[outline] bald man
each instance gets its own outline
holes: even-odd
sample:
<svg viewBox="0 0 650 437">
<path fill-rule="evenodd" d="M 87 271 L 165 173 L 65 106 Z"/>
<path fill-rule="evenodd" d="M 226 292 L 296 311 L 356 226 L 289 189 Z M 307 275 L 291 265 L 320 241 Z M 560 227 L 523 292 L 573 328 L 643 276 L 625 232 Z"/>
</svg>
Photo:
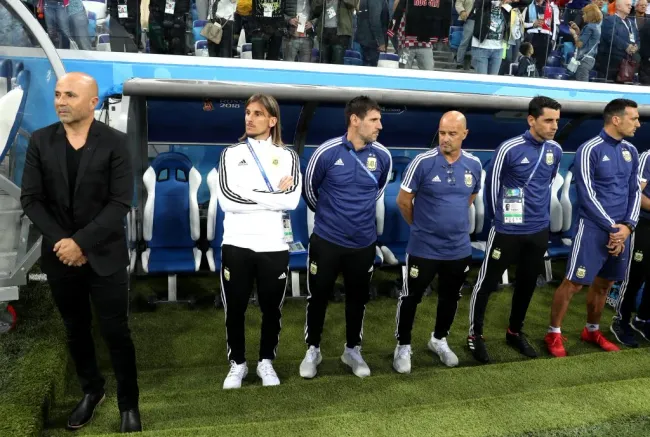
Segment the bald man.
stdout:
<svg viewBox="0 0 650 437">
<path fill-rule="evenodd" d="M 91 300 L 98 316 L 101 333 L 108 346 L 117 382 L 117 401 L 121 416 L 121 432 L 141 431 L 138 407 L 138 391 L 135 352 L 128 325 L 127 248 L 124 226 L 124 219 L 132 203 L 134 183 L 131 162 L 126 143 L 126 135 L 94 120 L 94 110 L 98 102 L 98 88 L 94 78 L 80 73 L 68 73 L 56 83 L 54 107 L 61 121 L 33 132 L 27 151 L 22 184 L 21 204 L 26 214 L 43 236 L 41 266 L 48 279 L 54 301 L 63 318 L 69 348 L 84 395 L 69 417 L 67 425 L 69 429 L 79 429 L 91 420 L 96 409 L 105 398 L 105 382 L 97 366 L 91 328 Z"/>
<path fill-rule="evenodd" d="M 480 160 L 471 154 L 460 149 L 468 133 L 465 116 L 457 110 L 444 114 L 440 121 L 438 134 L 439 146 L 416 157 L 409 165 L 405 171 L 397 203 L 404 219 L 411 227 L 407 251 L 407 260 L 403 272 L 403 288 L 398 301 L 396 337 L 398 341 L 394 354 L 393 366 L 398 373 L 411 373 L 411 333 L 417 307 L 427 287 L 438 274 L 438 304 L 435 328 L 428 343 L 429 349 L 438 355 L 445 365 L 452 367 L 458 365 L 458 358 L 450 348 L 446 339 L 454 319 L 460 294 L 471 260 L 470 228 L 469 217 L 470 207 L 480 189 L 482 168 Z"/>
</svg>

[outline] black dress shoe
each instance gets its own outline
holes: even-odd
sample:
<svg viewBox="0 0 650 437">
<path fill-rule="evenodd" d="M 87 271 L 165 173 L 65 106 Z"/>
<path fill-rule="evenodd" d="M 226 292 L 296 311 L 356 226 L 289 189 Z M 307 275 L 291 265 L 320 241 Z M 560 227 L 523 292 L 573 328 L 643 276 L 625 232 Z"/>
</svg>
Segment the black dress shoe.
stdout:
<svg viewBox="0 0 650 437">
<path fill-rule="evenodd" d="M 140 416 L 138 409 L 132 409 L 122 412 L 121 413 L 121 433 L 140 432 L 142 431 Z"/>
<path fill-rule="evenodd" d="M 68 419 L 67 428 L 74 430 L 83 427 L 91 421 L 97 408 L 105 399 L 105 394 L 103 391 L 95 394 L 85 394 L 84 396 L 71 413 Z"/>
</svg>

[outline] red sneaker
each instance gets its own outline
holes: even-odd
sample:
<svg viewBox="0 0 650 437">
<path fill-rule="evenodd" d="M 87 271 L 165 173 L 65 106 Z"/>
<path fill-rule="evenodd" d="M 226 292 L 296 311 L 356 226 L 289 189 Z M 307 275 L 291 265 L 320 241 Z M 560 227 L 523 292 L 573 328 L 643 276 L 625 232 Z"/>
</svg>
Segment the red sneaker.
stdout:
<svg viewBox="0 0 650 437">
<path fill-rule="evenodd" d="M 607 340 L 600 330 L 591 332 L 585 327 L 581 334 L 581 340 L 587 342 L 596 344 L 604 350 L 608 352 L 619 351 L 620 349 L 617 345 Z"/>
<path fill-rule="evenodd" d="M 555 357 L 566 357 L 567 353 L 562 343 L 567 339 L 560 334 L 562 333 L 556 333 L 548 332 L 545 337 L 544 340 L 551 355 Z"/>
</svg>

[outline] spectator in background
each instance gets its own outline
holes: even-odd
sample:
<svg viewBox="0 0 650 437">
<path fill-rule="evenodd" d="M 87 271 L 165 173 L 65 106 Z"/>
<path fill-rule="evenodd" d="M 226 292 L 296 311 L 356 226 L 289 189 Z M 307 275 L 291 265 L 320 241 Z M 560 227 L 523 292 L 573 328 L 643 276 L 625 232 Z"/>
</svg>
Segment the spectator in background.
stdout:
<svg viewBox="0 0 650 437">
<path fill-rule="evenodd" d="M 639 30 L 640 38 L 640 44 L 639 53 L 640 57 L 639 78 L 639 82 L 643 85 L 650 85 L 650 25 L 647 25 Z"/>
<path fill-rule="evenodd" d="M 107 5 L 107 12 L 110 17 L 109 23 L 110 43 L 112 52 L 131 52 L 136 53 L 141 46 L 140 23 L 140 15 L 139 0 L 108 0 Z"/>
<path fill-rule="evenodd" d="M 218 57 L 229 58 L 233 56 L 234 28 L 234 17 L 236 8 L 237 0 L 210 0 L 208 12 L 208 18 L 212 23 L 219 24 L 222 29 L 222 35 L 221 40 L 218 44 L 208 38 L 208 53 L 210 57 Z"/>
<path fill-rule="evenodd" d="M 449 30 L 451 23 L 451 17 L 453 2 L 453 0 L 428 0 L 428 3 L 433 3 L 438 10 L 434 17 L 433 26 L 434 24 L 434 48 L 437 50 L 443 50 L 448 45 L 449 39 Z"/>
<path fill-rule="evenodd" d="M 343 64 L 345 50 L 349 48 L 353 33 L 353 12 L 357 5 L 357 0 L 313 0 L 312 7 L 312 18 L 320 18 L 317 31 L 320 53 L 320 62 L 331 64 Z"/>
<path fill-rule="evenodd" d="M 387 41 L 386 34 L 388 27 L 389 14 L 387 0 L 360 0 L 359 9 L 357 16 L 357 28 L 355 36 L 355 41 L 359 43 L 361 47 L 361 52 L 364 66 L 378 66 L 379 52 L 385 52 Z"/>
<path fill-rule="evenodd" d="M 522 42 L 519 48 L 521 55 L 522 55 L 518 62 L 518 66 L 516 76 L 521 77 L 539 77 L 538 74 L 534 59 L 532 57 L 534 53 L 534 48 L 531 43 L 527 42 Z"/>
<path fill-rule="evenodd" d="M 646 0 L 638 0 L 635 6 L 635 15 L 634 15 L 636 22 L 637 29 L 640 31 L 644 26 L 648 20 L 648 16 L 646 12 L 647 11 L 648 1 Z"/>
<path fill-rule="evenodd" d="M 88 20 L 87 15 L 81 0 L 44 0 L 44 12 L 47 30 L 49 37 L 56 48 L 67 48 L 68 42 L 74 42 L 77 48 L 83 50 L 92 50 L 91 42 L 88 30 Z"/>
<path fill-rule="evenodd" d="M 566 23 L 575 22 L 580 28 L 581 25 L 578 21 L 582 15 L 582 9 L 593 1 L 590 0 L 572 0 L 566 4 L 562 18 L 562 22 Z M 595 3 L 600 2 L 599 7 L 600 9 L 604 3 L 604 0 L 599 0 L 596 2 L 592 2 Z"/>
<path fill-rule="evenodd" d="M 175 2 L 168 4 L 166 0 L 151 0 L 149 4 L 149 30 L 150 52 L 156 54 L 163 54 L 186 55 L 187 51 L 185 38 L 187 21 L 186 14 L 190 12 L 190 0 L 175 0 Z"/>
<path fill-rule="evenodd" d="M 546 64 L 547 58 L 550 52 L 554 48 L 557 37 L 560 24 L 559 13 L 558 7 L 550 0 L 535 0 L 527 9 L 524 15 L 525 26 L 527 30 L 527 35 L 526 40 L 530 41 L 534 48 L 536 64 L 538 71 L 542 72 L 543 68 Z"/>
<path fill-rule="evenodd" d="M 575 58 L 580 63 L 575 73 L 576 80 L 583 81 L 589 81 L 589 75 L 595 64 L 595 58 L 601 38 L 601 30 L 600 26 L 603 18 L 602 13 L 597 5 L 591 4 L 583 9 L 582 13 L 583 19 L 586 24 L 581 31 L 575 23 L 571 23 L 570 31 L 574 39 L 576 50 Z"/>
<path fill-rule="evenodd" d="M 314 24 L 308 19 L 311 15 L 311 9 L 310 0 L 287 0 L 285 12 L 288 23 L 288 32 L 284 39 L 284 48 L 283 52 L 285 61 L 294 62 L 310 62 L 313 46 Z"/>
<path fill-rule="evenodd" d="M 629 14 L 631 10 L 631 0 L 616 0 L 616 14 L 607 16 L 602 22 L 601 31 L 601 39 L 596 59 L 597 69 L 600 75 L 608 80 L 616 80 L 618 75 L 621 63 L 629 57 L 638 58 L 638 46 L 639 36 L 635 21 L 629 18 Z"/>
<path fill-rule="evenodd" d="M 501 66 L 503 54 L 503 44 L 507 35 L 510 33 L 510 20 L 509 9 L 504 8 L 504 5 L 517 6 L 520 4 L 511 4 L 511 0 L 478 0 L 475 4 L 475 23 L 472 42 L 472 63 L 477 73 L 484 74 L 498 75 Z"/>
<path fill-rule="evenodd" d="M 474 5 L 474 0 L 456 0 L 455 7 L 459 15 L 459 20 L 464 22 L 463 27 L 463 33 L 461 42 L 457 50 L 456 57 L 457 69 L 465 69 L 465 58 L 467 50 L 472 40 L 475 22 L 473 13 Z"/>
<path fill-rule="evenodd" d="M 278 60 L 286 27 L 285 12 L 286 4 L 285 0 L 253 0 L 252 3 L 251 32 L 252 53 L 253 59 L 265 59 L 265 53 L 267 60 Z"/>
<path fill-rule="evenodd" d="M 568 12 L 571 10 L 566 10 L 563 19 L 564 23 L 569 23 L 574 22 L 581 30 L 586 23 L 584 23 L 582 13 L 583 6 L 582 8 L 578 9 L 576 13 L 574 14 L 572 19 L 569 19 Z M 604 16 L 607 14 L 606 7 L 606 0 L 592 0 L 590 4 L 595 4 L 600 10 L 602 15 Z"/>
<path fill-rule="evenodd" d="M 418 69 L 423 70 L 434 70 L 434 61 L 432 48 L 434 31 L 432 23 L 437 12 L 431 2 L 422 3 L 418 0 L 400 0 L 395 11 L 388 34 L 391 38 L 397 34 L 400 59 L 400 66 L 407 69 L 411 69 L 414 62 L 417 61 Z"/>
<path fill-rule="evenodd" d="M 510 32 L 505 36 L 508 43 L 501 66 L 501 70 L 500 74 L 504 75 L 509 74 L 510 64 L 516 62 L 520 52 L 520 45 L 523 41 L 524 29 L 524 20 L 522 11 L 523 7 L 511 7 L 509 4 L 504 6 L 505 10 L 510 9 Z"/>
</svg>

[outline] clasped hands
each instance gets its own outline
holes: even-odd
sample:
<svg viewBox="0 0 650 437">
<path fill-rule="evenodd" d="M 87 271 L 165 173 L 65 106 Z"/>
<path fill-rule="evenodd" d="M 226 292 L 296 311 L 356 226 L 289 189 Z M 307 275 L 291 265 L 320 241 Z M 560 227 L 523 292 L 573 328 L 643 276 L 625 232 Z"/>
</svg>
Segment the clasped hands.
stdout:
<svg viewBox="0 0 650 437">
<path fill-rule="evenodd" d="M 611 226 L 617 230 L 611 233 L 607 246 L 609 253 L 615 256 L 619 256 L 625 247 L 625 242 L 629 236 L 631 232 L 629 227 L 624 224 L 615 224 Z"/>
<path fill-rule="evenodd" d="M 64 264 L 68 266 L 79 267 L 87 263 L 88 261 L 81 249 L 72 238 L 64 238 L 57 242 L 54 246 L 53 250 L 56 254 L 59 260 Z"/>
<path fill-rule="evenodd" d="M 290 189 L 294 184 L 294 180 L 292 176 L 284 176 L 280 181 L 278 185 L 278 191 L 286 191 Z M 266 191 L 255 189 L 253 189 L 253 191 L 260 192 L 266 192 Z"/>
</svg>

